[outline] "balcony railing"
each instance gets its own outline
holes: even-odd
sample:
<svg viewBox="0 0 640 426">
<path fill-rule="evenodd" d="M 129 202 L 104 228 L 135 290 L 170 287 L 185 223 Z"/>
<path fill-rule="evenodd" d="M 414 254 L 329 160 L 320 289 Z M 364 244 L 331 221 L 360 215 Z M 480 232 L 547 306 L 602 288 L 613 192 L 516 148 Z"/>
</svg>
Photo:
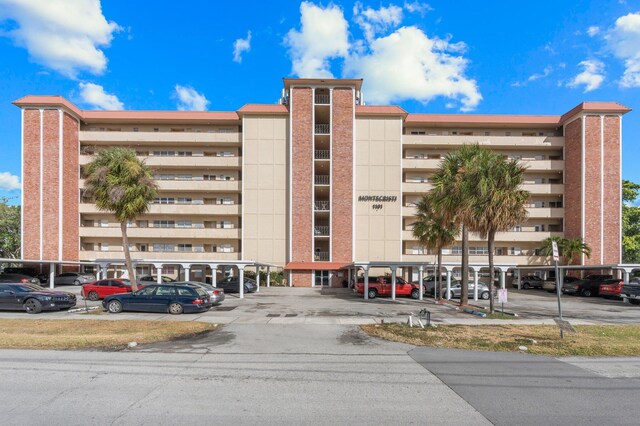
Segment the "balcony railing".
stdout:
<svg viewBox="0 0 640 426">
<path fill-rule="evenodd" d="M 314 229 L 314 235 L 317 236 L 329 236 L 329 226 L 315 226 Z"/>
<path fill-rule="evenodd" d="M 318 94 L 320 95 L 315 95 L 315 103 L 318 104 L 329 104 L 330 102 L 330 96 L 327 94 Z"/>
<path fill-rule="evenodd" d="M 317 211 L 329 211 L 330 209 L 330 202 L 328 201 L 315 201 L 314 203 L 316 212 Z"/>
<path fill-rule="evenodd" d="M 328 150 L 315 150 L 314 158 L 317 159 L 325 160 L 326 159 L 330 159 L 330 151 Z"/>
<path fill-rule="evenodd" d="M 329 252 L 316 251 L 315 254 L 315 261 L 329 261 Z"/>
<path fill-rule="evenodd" d="M 318 134 L 329 134 L 330 132 L 330 125 L 328 124 L 316 124 L 315 127 L 315 133 Z"/>
<path fill-rule="evenodd" d="M 318 185 L 329 185 L 330 177 L 329 175 L 315 175 L 315 184 Z"/>
</svg>

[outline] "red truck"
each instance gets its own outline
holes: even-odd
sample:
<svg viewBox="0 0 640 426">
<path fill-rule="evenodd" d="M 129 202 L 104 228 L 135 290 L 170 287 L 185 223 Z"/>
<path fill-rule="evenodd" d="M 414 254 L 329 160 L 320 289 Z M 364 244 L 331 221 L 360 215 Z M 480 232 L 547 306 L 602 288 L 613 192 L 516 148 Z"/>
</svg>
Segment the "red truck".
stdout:
<svg viewBox="0 0 640 426">
<path fill-rule="evenodd" d="M 392 278 L 388 276 L 370 277 L 369 276 L 368 293 L 368 298 L 372 299 L 378 296 L 391 296 L 392 290 L 391 281 L 392 283 Z M 419 288 L 418 284 L 410 283 L 399 277 L 396 277 L 396 296 L 409 296 L 415 299 L 419 299 Z M 360 294 L 364 294 L 364 277 L 359 277 L 355 286 L 355 291 Z M 422 291 L 426 294 L 426 289 Z"/>
</svg>

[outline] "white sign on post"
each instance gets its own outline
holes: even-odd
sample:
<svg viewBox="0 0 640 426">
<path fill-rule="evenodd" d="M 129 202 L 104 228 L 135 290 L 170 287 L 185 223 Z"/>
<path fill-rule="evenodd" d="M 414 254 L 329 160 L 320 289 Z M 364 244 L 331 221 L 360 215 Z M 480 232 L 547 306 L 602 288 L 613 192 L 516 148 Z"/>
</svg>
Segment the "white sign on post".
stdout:
<svg viewBox="0 0 640 426">
<path fill-rule="evenodd" d="M 498 289 L 498 302 L 501 303 L 507 303 L 507 289 L 505 288 L 500 288 L 502 289 Z"/>
<path fill-rule="evenodd" d="M 556 241 L 552 241 L 553 259 L 555 262 L 559 261 L 559 253 L 558 246 Z"/>
</svg>

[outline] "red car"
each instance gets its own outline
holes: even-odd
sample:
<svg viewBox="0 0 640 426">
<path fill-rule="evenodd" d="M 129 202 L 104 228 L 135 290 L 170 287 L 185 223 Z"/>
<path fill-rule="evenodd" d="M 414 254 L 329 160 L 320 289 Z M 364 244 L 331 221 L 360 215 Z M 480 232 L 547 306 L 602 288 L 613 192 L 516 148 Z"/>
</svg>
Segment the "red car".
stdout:
<svg viewBox="0 0 640 426">
<path fill-rule="evenodd" d="M 391 277 L 385 276 L 378 277 L 369 277 L 368 292 L 368 298 L 372 299 L 378 296 L 391 296 L 392 292 L 391 281 L 392 281 Z M 410 283 L 399 277 L 396 277 L 396 296 L 409 296 L 415 299 L 419 299 L 419 288 L 418 284 Z M 362 277 L 357 280 L 355 287 L 356 292 L 360 294 L 364 294 L 364 280 Z"/>
<path fill-rule="evenodd" d="M 613 297 L 620 298 L 621 294 L 622 286 L 624 285 L 624 281 L 620 279 L 609 279 L 602 283 L 599 287 L 599 295 L 606 298 Z"/>
<path fill-rule="evenodd" d="M 132 291 L 129 279 L 105 279 L 82 285 L 81 295 L 85 298 L 94 301 L 105 298 L 109 295 L 123 293 L 129 293 Z M 139 289 L 144 286 L 138 286 Z"/>
</svg>

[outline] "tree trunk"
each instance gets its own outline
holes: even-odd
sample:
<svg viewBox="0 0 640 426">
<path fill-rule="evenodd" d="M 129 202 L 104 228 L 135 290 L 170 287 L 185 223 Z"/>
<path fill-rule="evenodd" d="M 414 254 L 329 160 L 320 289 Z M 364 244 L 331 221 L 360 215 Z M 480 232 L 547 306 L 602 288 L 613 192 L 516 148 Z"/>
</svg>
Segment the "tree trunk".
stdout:
<svg viewBox="0 0 640 426">
<path fill-rule="evenodd" d="M 442 248 L 438 248 L 437 261 L 437 275 L 436 280 L 438 280 L 434 282 L 434 296 L 436 300 L 440 299 L 441 298 L 442 282 L 441 267 L 442 263 Z M 437 283 L 437 288 L 436 286 Z"/>
<path fill-rule="evenodd" d="M 121 222 L 121 228 L 125 261 L 126 268 L 128 272 L 131 285 L 133 292 L 137 291 L 137 287 L 136 278 L 131 259 L 128 240 L 127 231 L 127 222 Z"/>
<path fill-rule="evenodd" d="M 495 231 L 492 230 L 488 232 L 488 252 L 489 272 L 490 278 L 489 282 L 490 302 L 490 314 L 494 314 L 494 309 L 493 288 L 495 272 L 494 259 Z"/>
<path fill-rule="evenodd" d="M 467 227 L 463 223 L 462 230 L 462 279 L 461 284 L 460 305 L 463 306 L 468 304 L 468 269 L 469 269 L 468 265 L 469 261 L 468 254 L 468 231 Z"/>
</svg>

